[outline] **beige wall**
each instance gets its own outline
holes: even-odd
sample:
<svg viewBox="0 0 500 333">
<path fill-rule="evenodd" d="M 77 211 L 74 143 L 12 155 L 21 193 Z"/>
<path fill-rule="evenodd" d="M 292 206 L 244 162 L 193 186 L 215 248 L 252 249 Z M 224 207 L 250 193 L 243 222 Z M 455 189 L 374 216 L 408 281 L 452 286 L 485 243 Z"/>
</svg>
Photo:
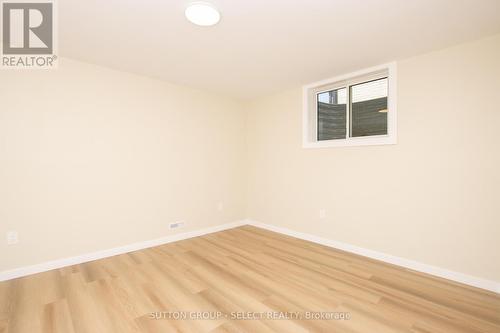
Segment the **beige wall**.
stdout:
<svg viewBox="0 0 500 333">
<path fill-rule="evenodd" d="M 398 62 L 398 85 L 399 141 L 397 145 L 316 149 L 302 149 L 302 96 L 300 87 L 251 103 L 247 108 L 246 122 L 241 103 L 198 91 L 100 67 L 63 59 L 56 71 L 0 71 L 0 236 L 12 229 L 20 232 L 20 243 L 12 247 L 0 241 L 0 271 L 171 235 L 167 224 L 181 219 L 187 223 L 185 232 L 249 217 L 257 221 L 284 227 L 500 282 L 500 138 L 498 134 L 500 119 L 498 96 L 500 88 L 500 37 L 494 37 Z M 319 209 L 326 209 L 326 219 L 319 219 Z M 216 205 L 222 201 L 225 211 L 217 212 Z"/>
<path fill-rule="evenodd" d="M 398 124 L 399 140 L 398 145 L 315 149 L 302 149 L 302 97 L 300 87 L 253 103 L 248 110 L 248 216 L 254 220 L 316 235 L 487 279 L 500 281 L 500 35 L 398 62 Z M 326 219 L 319 219 L 319 211 L 326 208 Z"/>
<path fill-rule="evenodd" d="M 69 60 L 62 59 L 56 71 L 0 71 L 0 236 L 0 271 L 105 249 L 169 235 L 168 223 L 183 219 L 187 225 L 182 232 L 244 219 L 245 143 L 243 134 L 245 118 L 238 103 L 216 96 L 143 77 Z M 20 244 L 7 247 L 4 236 L 8 230 L 19 230 Z M 224 211 L 217 211 L 217 203 L 224 202 Z"/>
</svg>

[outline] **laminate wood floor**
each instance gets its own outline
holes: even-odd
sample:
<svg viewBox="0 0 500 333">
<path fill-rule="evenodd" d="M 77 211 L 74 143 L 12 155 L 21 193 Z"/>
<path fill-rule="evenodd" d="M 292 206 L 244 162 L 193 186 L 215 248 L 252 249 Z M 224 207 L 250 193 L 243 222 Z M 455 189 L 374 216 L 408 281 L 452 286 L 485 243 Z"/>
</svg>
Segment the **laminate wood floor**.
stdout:
<svg viewBox="0 0 500 333">
<path fill-rule="evenodd" d="M 0 283 L 0 333 L 22 333 L 177 332 L 303 332 L 388 333 L 394 332 L 435 333 L 461 333 L 500 332 L 500 295 L 376 261 L 323 246 L 249 226 L 245 226 L 204 236 L 21 278 Z M 203 318 L 181 320 L 182 316 L 198 316 Z"/>
</svg>

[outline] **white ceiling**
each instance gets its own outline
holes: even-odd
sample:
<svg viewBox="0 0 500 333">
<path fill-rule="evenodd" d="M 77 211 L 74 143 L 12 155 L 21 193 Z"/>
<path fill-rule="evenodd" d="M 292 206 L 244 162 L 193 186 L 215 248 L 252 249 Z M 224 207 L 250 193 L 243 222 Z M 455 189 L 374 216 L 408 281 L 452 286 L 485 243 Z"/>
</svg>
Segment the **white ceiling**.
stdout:
<svg viewBox="0 0 500 333">
<path fill-rule="evenodd" d="M 410 56 L 500 32 L 500 0 L 207 0 L 220 10 L 222 18 L 218 25 L 206 28 L 195 26 L 186 20 L 183 13 L 189 0 L 60 0 L 59 5 L 59 55 L 154 77 L 172 82 L 244 99 L 255 98 L 295 86 L 326 78 L 354 70 Z"/>
</svg>

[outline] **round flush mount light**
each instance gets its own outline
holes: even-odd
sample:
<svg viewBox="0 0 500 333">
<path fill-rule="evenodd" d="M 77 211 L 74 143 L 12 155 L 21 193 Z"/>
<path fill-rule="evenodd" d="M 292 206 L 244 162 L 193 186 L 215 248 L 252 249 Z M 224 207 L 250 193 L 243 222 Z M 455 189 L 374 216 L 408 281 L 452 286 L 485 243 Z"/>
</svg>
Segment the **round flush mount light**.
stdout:
<svg viewBox="0 0 500 333">
<path fill-rule="evenodd" d="M 188 5 L 185 11 L 185 15 L 188 20 L 194 24 L 201 26 L 210 26 L 214 25 L 218 23 L 220 19 L 220 14 L 215 7 L 208 3 L 202 2 L 196 2 Z"/>
</svg>

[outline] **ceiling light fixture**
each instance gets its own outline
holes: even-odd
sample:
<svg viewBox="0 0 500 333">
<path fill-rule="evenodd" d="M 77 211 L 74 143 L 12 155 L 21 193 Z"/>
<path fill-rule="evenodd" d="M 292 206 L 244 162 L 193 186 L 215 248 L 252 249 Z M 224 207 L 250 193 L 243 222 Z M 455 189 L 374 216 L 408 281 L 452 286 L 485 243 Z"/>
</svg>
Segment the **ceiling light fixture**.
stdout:
<svg viewBox="0 0 500 333">
<path fill-rule="evenodd" d="M 220 14 L 215 7 L 208 3 L 202 2 L 195 2 L 190 4 L 189 4 L 185 11 L 185 15 L 188 20 L 194 24 L 201 26 L 210 26 L 214 25 L 218 23 L 220 19 Z"/>
</svg>

